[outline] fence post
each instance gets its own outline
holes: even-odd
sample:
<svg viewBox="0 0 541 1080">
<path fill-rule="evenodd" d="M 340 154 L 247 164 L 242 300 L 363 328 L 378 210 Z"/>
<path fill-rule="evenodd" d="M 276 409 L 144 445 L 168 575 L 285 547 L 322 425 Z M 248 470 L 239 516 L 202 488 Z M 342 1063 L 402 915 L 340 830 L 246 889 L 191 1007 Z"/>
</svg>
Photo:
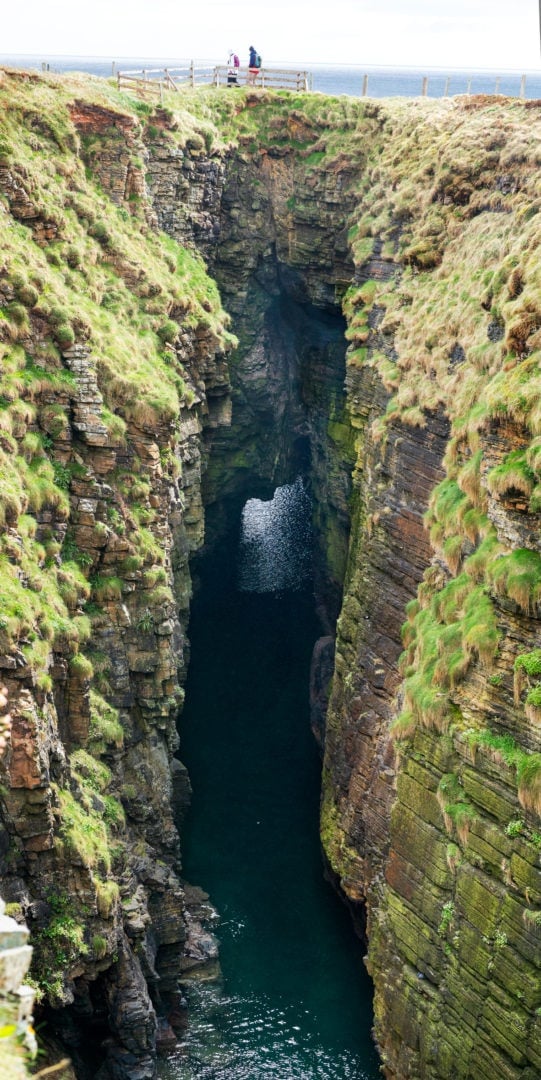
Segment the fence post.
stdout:
<svg viewBox="0 0 541 1080">
<path fill-rule="evenodd" d="M 363 79 L 362 91 L 362 95 L 363 97 L 367 96 L 368 84 L 368 74 L 364 74 Z"/>
<path fill-rule="evenodd" d="M 195 75 L 194 60 L 192 59 L 190 63 L 190 70 L 191 84 L 193 88 L 195 85 Z"/>
<path fill-rule="evenodd" d="M 164 106 L 163 105 L 163 83 L 161 79 L 159 85 L 159 89 L 160 105 Z"/>
<path fill-rule="evenodd" d="M 143 77 L 143 81 L 147 82 L 147 73 L 145 69 L 143 69 L 142 72 Z"/>
<path fill-rule="evenodd" d="M 425 76 L 422 81 L 422 96 L 425 97 L 427 96 L 428 86 L 428 78 Z"/>
<path fill-rule="evenodd" d="M 121 86 L 121 75 L 120 70 L 117 74 L 117 88 L 120 92 Z"/>
<path fill-rule="evenodd" d="M 468 81 L 467 85 L 466 94 L 469 95 L 471 94 L 471 88 L 472 82 L 471 77 Z"/>
<path fill-rule="evenodd" d="M 449 96 L 450 77 L 448 76 L 446 79 L 443 96 L 445 97 Z"/>
<path fill-rule="evenodd" d="M 304 91 L 308 91 L 309 88 L 308 83 L 308 79 L 307 72 L 304 72 Z"/>
<path fill-rule="evenodd" d="M 520 92 L 519 94 L 520 98 L 524 98 L 525 96 L 526 84 L 526 75 L 522 75 L 521 80 L 520 88 Z"/>
<path fill-rule="evenodd" d="M 500 84 L 500 77 L 499 75 L 496 79 L 495 90 L 495 94 L 499 94 Z"/>
<path fill-rule="evenodd" d="M 112 64 L 112 69 L 111 74 L 114 79 L 116 67 L 116 63 L 113 59 Z"/>
</svg>

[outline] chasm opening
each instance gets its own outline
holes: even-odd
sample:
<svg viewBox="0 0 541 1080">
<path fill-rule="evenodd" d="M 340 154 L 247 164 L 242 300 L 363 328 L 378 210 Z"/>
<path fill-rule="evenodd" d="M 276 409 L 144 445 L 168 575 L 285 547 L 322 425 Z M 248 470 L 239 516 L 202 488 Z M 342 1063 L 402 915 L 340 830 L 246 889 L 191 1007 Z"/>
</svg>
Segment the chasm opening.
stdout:
<svg viewBox="0 0 541 1080">
<path fill-rule="evenodd" d="M 348 912 L 324 876 L 318 830 L 321 759 L 310 728 L 308 692 L 310 656 L 321 629 L 315 611 L 311 566 L 311 505 L 303 480 L 278 488 L 270 501 L 250 500 L 229 513 L 229 524 L 219 544 L 197 562 L 199 587 L 193 603 L 190 627 L 191 657 L 181 729 L 181 756 L 189 771 L 193 789 L 192 807 L 182 828 L 184 877 L 206 889 L 218 911 L 221 976 L 216 982 L 196 981 L 185 985 L 189 1003 L 189 1028 L 179 1046 L 160 1066 L 161 1080 L 186 1080 L 203 1077 L 226 1080 L 369 1079 L 380 1075 L 370 1032 L 372 1020 L 371 985 L 362 963 L 362 944 L 355 935 Z"/>
</svg>

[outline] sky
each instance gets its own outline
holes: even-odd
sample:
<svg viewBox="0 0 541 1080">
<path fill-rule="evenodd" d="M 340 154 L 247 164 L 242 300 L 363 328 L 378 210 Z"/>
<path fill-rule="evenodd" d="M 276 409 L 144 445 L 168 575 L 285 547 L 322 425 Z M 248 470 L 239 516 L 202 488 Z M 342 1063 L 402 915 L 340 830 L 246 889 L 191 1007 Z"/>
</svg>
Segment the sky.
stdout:
<svg viewBox="0 0 541 1080">
<path fill-rule="evenodd" d="M 247 62 L 248 47 L 253 44 L 265 62 L 342 63 L 346 64 L 520 70 L 541 70 L 539 18 L 540 0 L 266 0 L 265 4 L 252 0 L 90 0 L 29 0 L 5 5 L 0 42 L 1 55 L 12 54 L 129 57 L 167 57 L 224 60 L 231 48 L 239 54 L 242 63 Z"/>
</svg>

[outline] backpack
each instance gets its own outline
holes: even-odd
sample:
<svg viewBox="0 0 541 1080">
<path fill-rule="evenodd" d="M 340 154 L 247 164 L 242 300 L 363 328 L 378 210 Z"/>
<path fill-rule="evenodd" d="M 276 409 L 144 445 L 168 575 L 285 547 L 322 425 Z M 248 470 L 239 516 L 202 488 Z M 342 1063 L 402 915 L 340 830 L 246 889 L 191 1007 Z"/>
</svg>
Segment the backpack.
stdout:
<svg viewBox="0 0 541 1080">
<path fill-rule="evenodd" d="M 262 62 L 260 54 L 256 53 L 254 66 L 257 68 L 261 68 L 262 64 Z"/>
</svg>

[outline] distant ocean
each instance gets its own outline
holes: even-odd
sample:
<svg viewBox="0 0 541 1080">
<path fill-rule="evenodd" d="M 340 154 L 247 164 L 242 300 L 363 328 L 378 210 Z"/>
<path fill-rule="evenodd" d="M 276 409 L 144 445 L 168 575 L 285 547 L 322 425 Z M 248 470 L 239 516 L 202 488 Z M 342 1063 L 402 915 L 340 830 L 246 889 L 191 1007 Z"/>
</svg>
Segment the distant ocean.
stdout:
<svg viewBox="0 0 541 1080">
<path fill-rule="evenodd" d="M 401 68 L 310 64 L 306 61 L 266 63 L 267 68 L 285 68 L 309 71 L 312 75 L 312 90 L 334 95 L 362 96 L 364 75 L 368 76 L 367 92 L 369 97 L 420 96 L 424 77 L 428 78 L 427 91 L 429 97 L 470 93 L 491 94 L 497 92 L 510 96 L 520 96 L 521 80 L 525 76 L 525 98 L 541 100 L 541 71 L 505 71 Z M 12 55 L 0 57 L 0 65 L 39 70 L 48 64 L 50 72 L 63 73 L 78 71 L 106 77 L 112 74 L 114 64 L 115 70 L 186 67 L 190 60 L 175 58 L 112 58 L 55 56 L 46 54 L 39 56 Z M 216 63 L 226 64 L 225 57 L 220 60 L 203 59 L 194 61 L 197 68 L 208 69 L 209 74 Z"/>
</svg>

